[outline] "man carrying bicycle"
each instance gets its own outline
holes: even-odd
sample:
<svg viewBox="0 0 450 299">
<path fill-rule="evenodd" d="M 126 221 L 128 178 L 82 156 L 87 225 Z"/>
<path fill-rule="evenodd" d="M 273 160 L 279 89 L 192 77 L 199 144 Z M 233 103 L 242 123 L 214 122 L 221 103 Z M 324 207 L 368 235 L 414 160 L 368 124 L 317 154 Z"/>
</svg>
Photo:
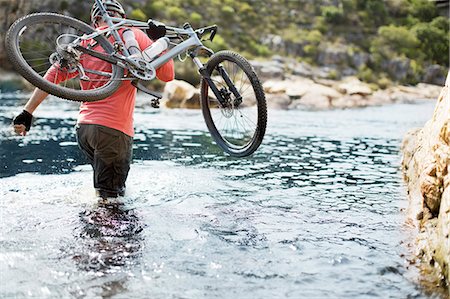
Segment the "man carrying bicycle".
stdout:
<svg viewBox="0 0 450 299">
<path fill-rule="evenodd" d="M 101 198 L 115 197 L 124 195 L 126 181 L 132 159 L 132 144 L 134 132 L 133 125 L 133 117 L 136 94 L 136 88 L 126 79 L 112 95 L 102 100 L 94 102 L 85 102 L 81 104 L 76 128 L 78 145 L 89 161 L 93 168 L 94 174 L 94 187 Z M 13 121 L 14 130 L 16 134 L 25 136 L 30 129 L 33 112 L 49 94 L 36 88 L 23 110 Z M 153 42 L 145 32 L 135 28 L 129 28 L 118 31 L 122 39 L 124 31 L 131 30 L 140 49 L 147 49 Z M 110 16 L 126 18 L 125 10 L 117 0 L 104 0 L 103 3 Z M 170 60 L 156 71 L 157 78 L 165 82 L 174 80 L 174 62 Z M 111 72 L 110 64 L 104 63 L 100 60 L 92 57 L 82 60 L 82 66 L 98 71 Z M 60 83 L 78 74 L 63 74 L 55 67 L 51 67 L 46 73 L 45 78 L 54 83 Z M 95 3 L 91 10 L 91 19 L 93 26 L 100 30 L 106 28 L 107 24 L 102 19 L 99 7 Z M 96 87 L 88 85 L 93 83 L 81 82 L 83 89 L 90 89 Z"/>
</svg>

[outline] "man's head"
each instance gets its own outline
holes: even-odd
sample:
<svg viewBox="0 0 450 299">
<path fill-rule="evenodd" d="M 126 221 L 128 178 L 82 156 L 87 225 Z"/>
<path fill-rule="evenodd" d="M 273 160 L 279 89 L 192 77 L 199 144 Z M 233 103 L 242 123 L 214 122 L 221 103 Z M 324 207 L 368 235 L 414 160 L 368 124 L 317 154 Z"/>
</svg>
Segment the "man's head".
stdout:
<svg viewBox="0 0 450 299">
<path fill-rule="evenodd" d="M 115 0 L 102 0 L 103 4 L 105 7 L 109 15 L 115 17 L 120 17 L 125 18 L 126 16 L 125 10 L 119 2 Z M 98 7 L 97 2 L 95 2 L 91 10 L 91 21 L 94 26 L 96 26 L 102 19 L 99 6 Z"/>
</svg>

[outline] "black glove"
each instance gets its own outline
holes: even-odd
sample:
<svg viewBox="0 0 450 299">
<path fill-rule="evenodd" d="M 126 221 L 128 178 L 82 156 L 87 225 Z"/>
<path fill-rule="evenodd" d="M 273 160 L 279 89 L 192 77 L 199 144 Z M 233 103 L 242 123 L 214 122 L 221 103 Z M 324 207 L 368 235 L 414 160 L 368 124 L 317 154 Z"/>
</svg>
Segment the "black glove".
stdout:
<svg viewBox="0 0 450 299">
<path fill-rule="evenodd" d="M 15 125 L 24 125 L 26 129 L 26 131 L 29 131 L 31 126 L 32 118 L 32 114 L 24 110 L 21 113 L 14 118 L 13 123 Z"/>
<path fill-rule="evenodd" d="M 151 21 L 149 21 L 148 26 L 149 24 L 149 28 L 147 30 L 147 35 L 154 41 L 155 41 L 160 38 L 165 36 L 166 32 L 166 27 L 161 23 L 158 25 L 157 25 Z"/>
</svg>

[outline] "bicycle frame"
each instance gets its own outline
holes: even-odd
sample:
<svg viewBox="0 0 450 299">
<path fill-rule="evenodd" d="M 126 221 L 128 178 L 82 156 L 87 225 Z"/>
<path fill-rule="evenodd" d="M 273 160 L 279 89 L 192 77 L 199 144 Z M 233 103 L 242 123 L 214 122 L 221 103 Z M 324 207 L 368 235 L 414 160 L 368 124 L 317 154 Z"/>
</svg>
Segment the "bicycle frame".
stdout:
<svg viewBox="0 0 450 299">
<path fill-rule="evenodd" d="M 189 38 L 176 45 L 168 51 L 149 63 L 151 68 L 155 70 L 170 60 L 179 55 L 190 50 L 189 54 L 197 68 L 212 90 L 222 107 L 226 107 L 226 101 L 223 96 L 207 73 L 203 64 L 197 56 L 198 52 L 194 49 L 205 49 L 210 56 L 214 53 L 211 50 L 205 47 L 194 29 L 188 24 L 183 29 L 169 26 L 165 26 L 168 30 L 173 32 L 178 35 L 187 35 Z M 101 35 L 109 33 L 113 36 L 115 45 L 122 50 L 123 56 L 118 55 L 118 58 L 126 61 L 130 55 L 123 42 L 119 34 L 118 29 L 123 26 L 139 28 L 144 30 L 149 28 L 148 23 L 139 21 L 113 17 L 109 16 L 101 0 L 95 0 L 100 10 L 103 19 L 108 27 L 102 30 L 97 30 L 91 34 L 82 36 L 76 43 L 82 40 L 89 40 Z M 219 66 L 218 71 L 224 78 L 232 93 L 235 95 L 237 102 L 241 101 L 242 97 L 237 90 L 224 69 Z M 161 23 L 153 20 L 149 20 L 156 24 Z"/>
</svg>

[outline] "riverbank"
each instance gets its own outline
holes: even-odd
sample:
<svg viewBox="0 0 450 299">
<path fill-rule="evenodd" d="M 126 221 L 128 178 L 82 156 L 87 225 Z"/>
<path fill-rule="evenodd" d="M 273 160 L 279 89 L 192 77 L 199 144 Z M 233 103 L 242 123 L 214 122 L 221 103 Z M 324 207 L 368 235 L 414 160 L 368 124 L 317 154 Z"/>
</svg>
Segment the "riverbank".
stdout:
<svg viewBox="0 0 450 299">
<path fill-rule="evenodd" d="M 420 83 L 415 86 L 406 86 L 398 85 L 381 89 L 361 81 L 357 78 L 353 76 L 346 77 L 341 80 L 333 80 L 317 78 L 306 78 L 295 75 L 291 75 L 281 79 L 268 79 L 262 82 L 266 96 L 267 104 L 269 109 L 291 110 L 299 109 L 304 110 L 318 110 L 339 109 L 356 108 L 372 106 L 380 106 L 385 104 L 402 103 L 410 103 L 425 99 L 435 100 L 438 97 L 441 87 L 435 85 Z M 199 89 L 183 81 L 175 80 L 166 84 L 164 92 L 163 104 L 169 108 L 191 108 L 195 109 L 200 108 L 200 98 Z"/>
<path fill-rule="evenodd" d="M 446 84 L 439 97 L 433 116 L 422 129 L 417 129 L 408 133 L 404 139 L 402 148 L 403 154 L 402 164 L 404 173 L 404 178 L 408 185 L 408 191 L 410 202 L 408 214 L 419 229 L 417 241 L 417 254 L 426 273 L 433 273 L 438 283 L 448 288 L 449 296 L 450 294 L 450 183 L 450 100 L 449 91 L 450 77 L 448 77 Z"/>
<path fill-rule="evenodd" d="M 260 63 L 254 63 L 255 70 L 261 78 L 269 109 L 290 110 L 300 109 L 305 110 L 319 110 L 355 108 L 397 103 L 409 103 L 425 99 L 435 100 L 439 95 L 441 87 L 436 85 L 420 83 L 415 86 L 394 85 L 382 89 L 377 86 L 363 82 L 354 76 L 343 77 L 340 81 L 323 78 L 320 72 L 314 72 L 309 77 L 301 76 L 295 73 L 281 75 L 274 68 L 272 77 L 268 76 L 268 66 Z M 166 84 L 163 91 L 163 107 L 170 108 L 177 108 L 200 109 L 200 88 L 181 80 L 175 80 Z M 0 70 L 0 91 L 9 92 L 17 90 L 32 90 L 33 86 L 16 73 Z M 138 103 L 139 106 L 145 103 Z"/>
</svg>

